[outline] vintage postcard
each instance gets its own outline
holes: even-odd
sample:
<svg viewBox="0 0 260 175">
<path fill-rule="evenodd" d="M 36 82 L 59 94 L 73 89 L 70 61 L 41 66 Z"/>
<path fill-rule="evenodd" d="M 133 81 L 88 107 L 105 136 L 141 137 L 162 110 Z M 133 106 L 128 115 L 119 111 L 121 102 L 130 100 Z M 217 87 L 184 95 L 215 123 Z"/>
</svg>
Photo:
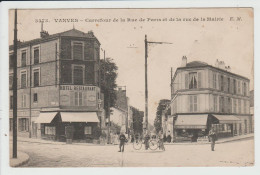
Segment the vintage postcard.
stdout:
<svg viewBox="0 0 260 175">
<path fill-rule="evenodd" d="M 78 167 L 246 167 L 255 165 L 254 130 L 254 8 L 248 8 L 127 8 L 109 9 L 105 8 L 67 9 L 18 9 L 9 9 L 9 124 L 10 166 L 21 168 Z"/>
</svg>

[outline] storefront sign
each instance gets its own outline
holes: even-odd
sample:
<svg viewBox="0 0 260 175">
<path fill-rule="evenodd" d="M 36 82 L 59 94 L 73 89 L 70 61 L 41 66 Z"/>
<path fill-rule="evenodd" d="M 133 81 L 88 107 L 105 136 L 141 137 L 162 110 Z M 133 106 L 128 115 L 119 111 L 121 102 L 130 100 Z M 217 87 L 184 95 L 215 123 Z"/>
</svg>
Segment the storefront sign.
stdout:
<svg viewBox="0 0 260 175">
<path fill-rule="evenodd" d="M 95 91 L 96 89 L 96 87 L 94 86 L 89 86 L 75 85 L 61 85 L 60 88 L 60 90 L 76 91 Z"/>
</svg>

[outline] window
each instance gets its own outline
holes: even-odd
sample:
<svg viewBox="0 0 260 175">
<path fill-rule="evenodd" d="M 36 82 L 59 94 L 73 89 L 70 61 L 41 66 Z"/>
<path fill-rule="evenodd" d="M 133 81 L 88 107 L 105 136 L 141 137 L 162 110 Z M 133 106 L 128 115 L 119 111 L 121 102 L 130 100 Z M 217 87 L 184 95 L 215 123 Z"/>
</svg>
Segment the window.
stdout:
<svg viewBox="0 0 260 175">
<path fill-rule="evenodd" d="M 243 104 L 244 110 L 245 115 L 247 112 L 246 108 L 247 110 L 247 102 L 248 101 L 244 100 L 244 106 Z"/>
<path fill-rule="evenodd" d="M 246 96 L 247 94 L 247 87 L 246 83 L 243 83 L 244 87 L 243 91 L 244 89 L 243 95 Z"/>
<path fill-rule="evenodd" d="M 34 87 L 38 87 L 40 84 L 40 70 L 38 69 L 34 69 L 33 72 L 33 85 Z"/>
<path fill-rule="evenodd" d="M 18 121 L 19 127 L 19 131 L 29 131 L 29 119 L 27 118 L 20 118 Z"/>
<path fill-rule="evenodd" d="M 238 83 L 238 94 L 241 94 L 241 84 L 239 80 Z"/>
<path fill-rule="evenodd" d="M 72 58 L 76 60 L 83 60 L 84 58 L 84 46 L 83 42 L 72 42 Z"/>
<path fill-rule="evenodd" d="M 220 83 L 221 91 L 224 91 L 224 78 L 221 74 L 221 82 Z"/>
<path fill-rule="evenodd" d="M 235 99 L 233 99 L 233 113 L 236 113 L 237 112 L 236 108 L 237 110 L 237 100 Z"/>
<path fill-rule="evenodd" d="M 10 96 L 10 109 L 13 109 L 13 96 Z"/>
<path fill-rule="evenodd" d="M 230 94 L 230 78 L 227 78 L 227 90 Z"/>
<path fill-rule="evenodd" d="M 83 106 L 83 103 L 82 92 L 75 92 L 75 105 L 78 106 Z"/>
<path fill-rule="evenodd" d="M 215 95 L 213 96 L 214 106 L 214 112 L 217 112 L 218 105 L 217 107 L 218 104 L 217 103 L 217 96 Z"/>
<path fill-rule="evenodd" d="M 40 54 L 39 47 L 35 47 L 34 50 L 33 57 L 34 55 L 34 64 L 38 64 L 39 62 Z"/>
<path fill-rule="evenodd" d="M 72 71 L 73 77 L 72 75 L 73 80 L 73 84 L 78 85 L 83 85 L 84 83 L 84 66 L 79 66 L 73 65 L 73 73 Z"/>
<path fill-rule="evenodd" d="M 21 99 L 22 106 L 21 104 L 22 108 L 24 108 L 26 107 L 26 99 L 27 95 L 26 94 L 22 94 L 22 99 L 21 97 L 22 101 Z"/>
<path fill-rule="evenodd" d="M 13 74 L 10 74 L 9 77 L 9 89 L 13 89 Z"/>
<path fill-rule="evenodd" d="M 84 134 L 92 134 L 92 127 L 90 126 L 85 126 Z"/>
<path fill-rule="evenodd" d="M 56 130 L 55 126 L 45 126 L 45 135 L 56 135 Z"/>
<path fill-rule="evenodd" d="M 213 88 L 216 89 L 217 87 L 217 78 L 215 77 L 217 77 L 215 72 L 214 74 L 213 72 Z"/>
<path fill-rule="evenodd" d="M 228 98 L 228 113 L 231 113 L 232 107 L 231 98 Z"/>
<path fill-rule="evenodd" d="M 220 97 L 219 100 L 219 104 L 220 112 L 224 112 L 224 106 L 225 108 L 224 103 L 224 97 Z"/>
<path fill-rule="evenodd" d="M 244 120 L 245 129 L 244 133 L 247 134 L 247 126 L 248 128 L 247 124 L 247 120 Z"/>
<path fill-rule="evenodd" d="M 197 106 L 198 106 L 197 96 L 190 96 L 190 112 L 197 112 L 198 110 Z"/>
<path fill-rule="evenodd" d="M 35 93 L 33 95 L 33 102 L 37 103 L 38 101 L 38 95 L 39 94 Z"/>
<path fill-rule="evenodd" d="M 189 76 L 189 89 L 192 89 L 197 88 L 197 73 L 190 73 Z"/>
<path fill-rule="evenodd" d="M 26 71 L 22 71 L 21 74 L 21 88 L 26 88 L 27 84 L 27 72 Z"/>
<path fill-rule="evenodd" d="M 236 80 L 234 78 L 233 83 L 233 88 L 234 92 L 232 93 L 236 94 L 237 92 L 236 93 L 237 88 L 236 90 L 237 86 L 236 85 Z"/>
<path fill-rule="evenodd" d="M 10 118 L 9 121 L 9 130 L 12 131 L 13 129 L 13 118 Z"/>
<path fill-rule="evenodd" d="M 21 65 L 22 67 L 26 66 L 26 51 L 22 51 L 21 56 Z"/>
<path fill-rule="evenodd" d="M 238 99 L 238 113 L 241 113 L 241 99 Z"/>
</svg>

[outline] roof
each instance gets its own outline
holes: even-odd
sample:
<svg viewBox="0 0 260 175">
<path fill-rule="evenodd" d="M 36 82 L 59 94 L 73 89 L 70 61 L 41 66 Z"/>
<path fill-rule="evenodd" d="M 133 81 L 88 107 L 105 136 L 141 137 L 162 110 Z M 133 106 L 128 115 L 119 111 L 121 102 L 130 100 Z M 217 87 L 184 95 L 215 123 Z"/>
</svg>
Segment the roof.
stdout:
<svg viewBox="0 0 260 175">
<path fill-rule="evenodd" d="M 180 70 L 194 68 L 201 68 L 208 67 L 219 71 L 224 72 L 228 74 L 232 75 L 245 79 L 249 81 L 249 79 L 243 76 L 227 71 L 223 69 L 221 69 L 217 67 L 211 66 L 213 65 L 208 65 L 207 63 L 199 61 L 193 61 L 188 63 L 187 62 L 186 67 L 179 67 L 177 68 L 173 77 L 174 80 L 177 74 L 177 71 Z"/>
<path fill-rule="evenodd" d="M 85 33 L 76 29 L 72 29 L 67 31 L 66 31 L 50 35 L 43 38 L 39 38 L 28 41 L 23 42 L 19 42 L 18 44 L 18 48 L 25 46 L 29 44 L 35 43 L 39 43 L 43 41 L 50 40 L 61 36 L 68 37 L 79 37 L 95 39 L 98 41 L 99 44 L 99 42 L 97 38 L 94 35 L 92 31 L 90 31 L 87 33 Z M 9 48 L 9 50 L 11 50 L 13 49 L 13 45 L 10 45 Z"/>
<path fill-rule="evenodd" d="M 186 67 L 194 67 L 205 66 L 209 65 L 207 63 L 199 61 L 194 61 L 187 63 Z"/>
</svg>

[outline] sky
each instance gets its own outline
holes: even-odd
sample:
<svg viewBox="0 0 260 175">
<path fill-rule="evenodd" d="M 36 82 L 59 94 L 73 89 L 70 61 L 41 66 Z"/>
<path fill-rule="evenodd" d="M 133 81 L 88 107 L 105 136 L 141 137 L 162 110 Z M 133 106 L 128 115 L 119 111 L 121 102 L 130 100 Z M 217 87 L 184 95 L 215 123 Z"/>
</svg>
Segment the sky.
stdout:
<svg viewBox="0 0 260 175">
<path fill-rule="evenodd" d="M 73 28 L 85 32 L 92 30 L 100 42 L 102 49 L 106 51 L 106 57 L 112 58 L 119 68 L 117 82 L 118 86 L 126 86 L 127 95 L 130 99 L 130 104 L 144 111 L 145 102 L 144 87 L 144 39 L 146 34 L 148 41 L 163 42 L 169 42 L 173 44 L 149 44 L 148 49 L 148 80 L 149 102 L 149 122 L 152 124 L 156 114 L 156 109 L 160 99 L 170 99 L 170 84 L 171 66 L 173 69 L 173 75 L 177 67 L 180 67 L 182 56 L 187 56 L 188 62 L 195 61 L 202 61 L 211 65 L 215 64 L 216 59 L 224 61 L 226 65 L 231 67 L 231 72 L 250 78 L 250 90 L 254 89 L 253 50 L 254 39 L 253 28 L 253 16 L 252 9 L 248 8 L 241 8 L 233 9 L 229 8 L 219 9 L 214 9 L 74 9 L 60 10 L 56 9 L 52 10 L 18 10 L 18 38 L 22 41 L 27 41 L 40 37 L 41 23 L 37 22 L 41 19 L 45 19 L 44 28 L 49 34 L 53 34 L 69 30 Z M 10 11 L 9 16 L 9 44 L 12 44 L 13 38 L 13 27 L 14 11 Z M 215 17 L 221 21 L 214 21 Z M 59 22 L 66 18 L 66 22 Z M 96 22 L 87 22 L 96 19 Z M 103 22 L 110 19 L 112 22 Z M 125 22 L 120 21 L 125 18 Z M 74 21 L 67 22 L 72 19 Z M 117 23 L 114 19 L 118 19 Z M 210 17 L 209 21 L 206 20 Z M 231 17 L 234 21 L 230 20 Z"/>
</svg>

